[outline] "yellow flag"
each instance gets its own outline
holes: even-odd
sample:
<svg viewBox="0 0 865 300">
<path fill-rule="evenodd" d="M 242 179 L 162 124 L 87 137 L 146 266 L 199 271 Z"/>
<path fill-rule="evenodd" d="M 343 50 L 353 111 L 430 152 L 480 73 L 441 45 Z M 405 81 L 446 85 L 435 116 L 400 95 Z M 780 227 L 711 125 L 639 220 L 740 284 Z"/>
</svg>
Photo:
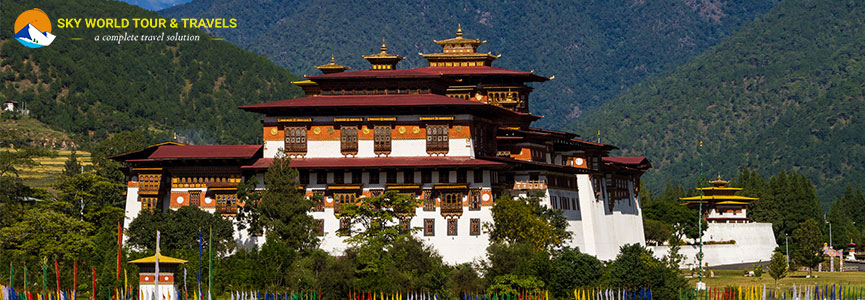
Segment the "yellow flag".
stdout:
<svg viewBox="0 0 865 300">
<path fill-rule="evenodd" d="M 124 291 L 128 290 L 128 280 L 127 273 L 126 269 L 124 269 Z"/>
</svg>

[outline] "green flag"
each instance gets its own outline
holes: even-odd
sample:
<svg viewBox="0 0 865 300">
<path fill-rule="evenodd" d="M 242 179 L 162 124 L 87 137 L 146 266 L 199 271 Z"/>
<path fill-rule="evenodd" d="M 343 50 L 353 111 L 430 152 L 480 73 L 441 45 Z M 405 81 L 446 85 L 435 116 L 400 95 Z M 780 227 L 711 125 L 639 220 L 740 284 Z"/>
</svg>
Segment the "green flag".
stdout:
<svg viewBox="0 0 865 300">
<path fill-rule="evenodd" d="M 212 242 L 212 237 L 213 239 L 212 231 L 212 227 L 211 225 L 209 232 L 210 236 L 209 237 L 209 245 L 208 243 L 209 249 L 209 280 L 208 285 L 209 283 L 208 290 L 208 300 L 213 300 L 209 297 L 212 297 L 212 293 L 213 271 L 213 263 Z"/>
</svg>

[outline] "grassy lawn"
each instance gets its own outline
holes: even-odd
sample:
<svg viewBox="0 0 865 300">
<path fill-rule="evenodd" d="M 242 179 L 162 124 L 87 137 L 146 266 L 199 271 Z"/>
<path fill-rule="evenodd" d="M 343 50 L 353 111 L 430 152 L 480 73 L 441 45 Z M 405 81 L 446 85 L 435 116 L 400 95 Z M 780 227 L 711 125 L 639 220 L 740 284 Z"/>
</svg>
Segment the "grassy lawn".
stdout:
<svg viewBox="0 0 865 300">
<path fill-rule="evenodd" d="M 778 281 L 777 288 L 782 289 L 790 288 L 795 284 L 796 286 L 811 285 L 809 286 L 818 285 L 822 286 L 835 284 L 861 286 L 865 285 L 865 272 L 814 272 L 812 278 L 806 278 L 808 272 L 792 272 L 785 278 Z M 774 286 L 774 281 L 769 275 L 767 271 L 764 271 L 762 277 L 758 278 L 752 277 L 744 277 L 744 272 L 740 270 L 714 270 L 714 278 L 708 278 L 708 272 L 703 275 L 707 275 L 704 280 L 709 287 L 742 286 L 761 286 L 765 284 L 769 289 Z M 694 278 L 690 280 L 690 285 L 694 286 L 698 280 Z"/>
</svg>

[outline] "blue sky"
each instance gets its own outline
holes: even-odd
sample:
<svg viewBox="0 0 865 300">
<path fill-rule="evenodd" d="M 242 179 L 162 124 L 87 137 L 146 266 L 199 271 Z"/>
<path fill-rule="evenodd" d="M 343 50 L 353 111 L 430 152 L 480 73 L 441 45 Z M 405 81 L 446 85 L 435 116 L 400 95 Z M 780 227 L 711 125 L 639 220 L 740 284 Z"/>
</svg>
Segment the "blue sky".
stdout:
<svg viewBox="0 0 865 300">
<path fill-rule="evenodd" d="M 160 10 L 169 7 L 184 3 L 190 2 L 192 0 L 119 0 L 124 2 L 142 7 L 149 10 Z"/>
</svg>

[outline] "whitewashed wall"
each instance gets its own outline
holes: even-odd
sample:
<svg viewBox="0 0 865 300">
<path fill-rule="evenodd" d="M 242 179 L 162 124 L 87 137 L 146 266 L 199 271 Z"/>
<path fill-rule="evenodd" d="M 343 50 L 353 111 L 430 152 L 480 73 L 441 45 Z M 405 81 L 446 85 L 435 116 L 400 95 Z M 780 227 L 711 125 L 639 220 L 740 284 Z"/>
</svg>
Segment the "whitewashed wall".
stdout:
<svg viewBox="0 0 865 300">
<path fill-rule="evenodd" d="M 771 223 L 710 223 L 705 232 L 703 250 L 704 254 L 703 265 L 715 266 L 735 264 L 763 262 L 769 261 L 773 252 L 778 246 L 776 242 Z M 699 251 L 698 245 L 689 245 L 680 247 L 680 252 L 685 258 L 680 268 L 695 268 L 698 264 L 695 256 Z M 669 251 L 669 246 L 650 246 L 656 257 L 664 257 Z M 736 244 L 704 245 L 710 241 L 729 241 L 734 239 Z"/>
</svg>

